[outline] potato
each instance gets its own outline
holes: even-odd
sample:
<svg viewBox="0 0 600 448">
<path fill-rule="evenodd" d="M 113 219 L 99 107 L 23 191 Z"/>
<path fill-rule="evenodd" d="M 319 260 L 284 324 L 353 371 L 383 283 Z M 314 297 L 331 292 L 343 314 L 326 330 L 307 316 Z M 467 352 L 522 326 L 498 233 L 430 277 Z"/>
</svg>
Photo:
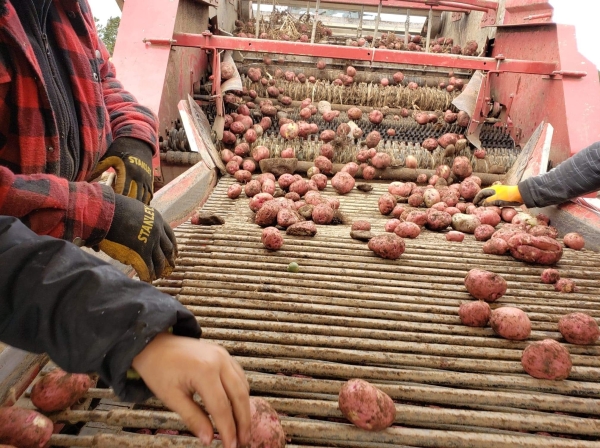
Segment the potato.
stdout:
<svg viewBox="0 0 600 448">
<path fill-rule="evenodd" d="M 449 206 L 450 207 L 445 208 L 444 210 L 452 216 L 453 216 L 458 213 L 461 213 L 459 209 L 458 208 Z"/>
<path fill-rule="evenodd" d="M 279 187 L 284 190 L 288 190 L 292 183 L 294 183 L 296 180 L 292 174 L 285 173 L 280 176 L 278 180 Z"/>
<path fill-rule="evenodd" d="M 432 205 L 431 209 L 439 211 L 446 211 L 447 205 L 443 202 L 439 202 Z"/>
<path fill-rule="evenodd" d="M 394 403 L 390 397 L 378 388 L 363 380 L 359 379 L 351 379 L 342 386 L 339 393 L 338 404 L 340 410 L 345 417 L 356 426 L 363 429 L 373 431 L 379 431 L 391 426 L 395 420 L 396 410 Z"/>
<path fill-rule="evenodd" d="M 262 227 L 266 227 L 276 225 L 278 213 L 281 208 L 280 204 L 273 200 L 264 203 L 260 208 L 256 214 L 254 218 L 255 223 Z"/>
<path fill-rule="evenodd" d="M 298 212 L 303 218 L 308 219 L 312 219 L 312 214 L 314 207 L 313 205 L 307 204 L 300 207 L 297 210 Z"/>
<path fill-rule="evenodd" d="M 294 192 L 288 192 L 290 193 L 286 193 L 284 197 L 291 200 L 295 202 L 300 201 L 300 196 L 298 193 Z"/>
<path fill-rule="evenodd" d="M 352 176 L 353 177 L 355 177 L 358 172 L 359 168 L 358 164 L 354 162 L 349 162 L 343 166 L 341 171 L 346 172 Z"/>
<path fill-rule="evenodd" d="M 274 195 L 276 187 L 275 183 L 273 180 L 269 179 L 264 179 L 261 186 L 261 192 L 266 193 L 273 195 Z"/>
<path fill-rule="evenodd" d="M 355 182 L 354 178 L 350 174 L 346 172 L 339 172 L 334 175 L 331 181 L 332 187 L 340 194 L 345 194 L 349 192 L 354 188 Z"/>
<path fill-rule="evenodd" d="M 92 381 L 88 375 L 82 374 L 74 374 L 68 373 L 61 369 L 56 369 L 41 378 L 31 389 L 31 402 L 40 410 L 46 412 L 62 411 L 70 407 L 79 401 L 86 393 L 92 385 Z"/>
<path fill-rule="evenodd" d="M 490 307 L 486 302 L 478 300 L 480 301 L 474 301 L 461 304 L 459 308 L 459 317 L 462 324 L 473 327 L 485 327 L 490 319 L 491 313 Z"/>
<path fill-rule="evenodd" d="M 495 231 L 494 227 L 488 224 L 482 224 L 475 229 L 474 236 L 477 241 L 486 241 L 490 239 L 495 232 Z"/>
<path fill-rule="evenodd" d="M 469 159 L 463 156 L 459 156 L 454 159 L 452 168 L 452 172 L 459 178 L 466 178 L 472 174 L 472 167 L 470 163 Z"/>
<path fill-rule="evenodd" d="M 569 377 L 572 367 L 572 363 L 570 355 L 567 349 L 558 342 L 551 339 L 545 339 L 545 340 L 533 342 L 526 347 L 522 354 L 521 363 L 525 371 L 534 378 L 549 380 L 563 380 Z"/>
<path fill-rule="evenodd" d="M 480 190 L 480 188 L 474 181 L 470 180 L 464 180 L 460 185 L 460 194 L 465 200 L 470 201 L 475 198 L 475 197 Z"/>
<path fill-rule="evenodd" d="M 371 223 L 365 220 L 357 220 L 352 223 L 351 230 L 354 231 L 370 231 L 371 229 Z"/>
<path fill-rule="evenodd" d="M 428 179 L 427 175 L 428 174 L 422 173 L 418 175 L 417 178 L 416 182 L 419 184 L 422 184 L 427 183 Z"/>
<path fill-rule="evenodd" d="M 393 182 L 388 185 L 388 192 L 393 195 L 397 196 L 406 197 L 410 196 L 411 193 L 414 186 L 414 184 L 410 182 L 409 183 L 397 182 Z"/>
<path fill-rule="evenodd" d="M 421 230 L 420 226 L 412 222 L 406 222 L 401 222 L 395 227 L 394 232 L 397 235 L 402 238 L 409 238 L 413 239 L 419 237 Z"/>
<path fill-rule="evenodd" d="M 277 413 L 265 399 L 258 397 L 250 397 L 251 436 L 249 448 L 283 448 L 286 444 L 286 437 Z"/>
<path fill-rule="evenodd" d="M 534 236 L 546 236 L 555 239 L 558 237 L 558 231 L 555 227 L 546 225 L 536 225 L 528 229 L 527 233 L 528 233 Z"/>
<path fill-rule="evenodd" d="M 504 240 L 500 238 L 494 238 L 492 235 L 492 238 L 485 242 L 483 246 L 483 252 L 487 254 L 502 255 L 506 254 L 509 250 L 508 243 Z"/>
<path fill-rule="evenodd" d="M 328 179 L 326 175 L 322 174 L 318 173 L 320 174 L 316 174 L 311 177 L 311 181 L 314 181 L 318 189 L 319 190 L 323 190 L 327 187 Z"/>
<path fill-rule="evenodd" d="M 409 212 L 405 218 L 405 221 L 410 222 L 412 222 L 420 226 L 423 226 L 427 224 L 428 215 L 427 212 L 420 210 L 413 210 Z"/>
<path fill-rule="evenodd" d="M 327 204 L 321 204 L 317 205 L 313 208 L 312 215 L 312 220 L 317 224 L 323 224 L 321 225 L 329 224 L 332 222 L 334 215 L 334 210 Z"/>
<path fill-rule="evenodd" d="M 435 231 L 443 230 L 447 228 L 451 224 L 452 220 L 452 216 L 448 213 L 444 211 L 438 211 L 433 209 L 427 213 L 427 221 L 426 225 L 428 229 Z"/>
<path fill-rule="evenodd" d="M 458 205 L 459 201 L 459 193 L 457 193 L 451 190 L 446 190 L 441 193 L 441 201 L 445 203 L 448 207 L 454 207 Z"/>
<path fill-rule="evenodd" d="M 560 292 L 569 293 L 576 292 L 578 288 L 577 288 L 575 283 L 573 280 L 569 279 L 561 278 L 556 282 L 554 286 L 556 291 Z"/>
<path fill-rule="evenodd" d="M 399 219 L 392 219 L 388 221 L 387 221 L 384 227 L 385 232 L 393 233 L 394 232 L 396 228 L 401 222 Z"/>
<path fill-rule="evenodd" d="M 324 199 L 326 204 L 327 204 L 334 210 L 338 210 L 340 207 L 340 201 L 338 198 L 330 197 L 325 197 Z"/>
<path fill-rule="evenodd" d="M 385 193 L 378 199 L 378 206 L 379 210 L 382 215 L 389 215 L 397 205 L 397 201 L 395 196 L 389 193 Z"/>
<path fill-rule="evenodd" d="M 463 281 L 467 290 L 472 296 L 480 300 L 484 300 L 487 302 L 494 302 L 505 294 L 507 289 L 507 283 L 500 275 L 487 271 L 479 269 L 471 269 Z"/>
<path fill-rule="evenodd" d="M 539 237 L 535 237 L 525 233 L 517 233 L 508 240 L 511 254 L 516 259 L 531 263 L 550 265 L 557 263 L 562 256 L 563 251 L 561 245 L 555 240 L 551 238 L 543 236 Z"/>
<path fill-rule="evenodd" d="M 248 197 L 252 197 L 260 193 L 261 193 L 261 183 L 256 180 L 252 180 L 245 185 L 244 190 L 246 196 Z"/>
<path fill-rule="evenodd" d="M 297 223 L 302 219 L 297 211 L 286 208 L 281 208 L 277 215 L 277 224 L 282 227 L 285 228 Z"/>
<path fill-rule="evenodd" d="M 388 234 L 379 235 L 371 239 L 368 244 L 368 248 L 381 258 L 390 259 L 394 260 L 399 258 L 405 250 L 405 244 L 403 239 L 394 234 Z"/>
<path fill-rule="evenodd" d="M 542 283 L 549 284 L 555 284 L 560 278 L 560 276 L 559 272 L 555 269 L 546 269 L 542 272 L 541 277 L 541 279 Z"/>
<path fill-rule="evenodd" d="M 307 236 L 311 237 L 317 234 L 317 229 L 313 221 L 301 221 L 288 227 L 286 230 L 286 235 L 297 236 Z"/>
<path fill-rule="evenodd" d="M 443 135 L 438 139 L 438 143 L 442 148 L 446 148 L 450 145 L 455 145 L 458 139 L 458 134 L 452 133 L 447 133 Z"/>
<path fill-rule="evenodd" d="M 451 224 L 453 229 L 464 233 L 468 233 L 473 234 L 476 228 L 481 225 L 480 219 L 473 215 L 469 215 L 461 213 L 459 213 L 452 216 L 452 220 Z"/>
<path fill-rule="evenodd" d="M 500 223 L 501 219 L 500 215 L 498 215 L 495 211 L 478 208 L 474 213 L 479 219 L 482 224 L 487 224 L 493 227 L 495 227 Z"/>
<path fill-rule="evenodd" d="M 283 237 L 278 229 L 274 227 L 267 227 L 262 230 L 261 240 L 264 247 L 270 250 L 277 250 L 281 248 L 283 244 Z"/>
<path fill-rule="evenodd" d="M 563 238 L 563 242 L 566 247 L 576 250 L 580 250 L 585 246 L 585 242 L 582 236 L 579 233 L 574 232 L 566 234 Z"/>
<path fill-rule="evenodd" d="M 333 166 L 332 162 L 327 157 L 323 156 L 319 156 L 315 158 L 314 163 L 315 167 L 317 167 L 320 171 L 321 172 L 325 174 L 331 173 Z"/>
<path fill-rule="evenodd" d="M 351 107 L 347 112 L 348 117 L 352 120 L 357 120 L 361 119 L 362 115 L 362 110 L 356 107 Z"/>
<path fill-rule="evenodd" d="M 465 239 L 465 234 L 461 232 L 455 231 L 449 231 L 446 235 L 446 240 L 448 241 L 457 242 L 461 242 Z"/>
<path fill-rule="evenodd" d="M 378 131 L 374 130 L 376 131 L 371 131 L 367 136 L 365 140 L 365 145 L 366 143 L 367 148 L 376 148 L 379 144 L 381 140 L 381 135 Z"/>
<path fill-rule="evenodd" d="M 408 198 L 408 204 L 413 207 L 420 207 L 424 202 L 424 198 L 423 194 L 419 193 L 412 193 Z"/>
<path fill-rule="evenodd" d="M 426 138 L 421 145 L 423 148 L 429 151 L 434 151 L 438 146 L 438 141 L 434 138 Z"/>
<path fill-rule="evenodd" d="M 569 343 L 580 345 L 592 345 L 600 338 L 600 330 L 598 324 L 594 318 L 584 313 L 577 312 L 565 315 L 559 320 L 558 327 L 561 334 Z"/>
<path fill-rule="evenodd" d="M 510 223 L 514 217 L 518 212 L 514 208 L 510 207 L 503 207 L 501 210 L 501 217 L 503 221 Z"/>
<path fill-rule="evenodd" d="M 309 190 L 309 186 L 308 181 L 304 180 L 306 179 L 300 179 L 302 180 L 297 180 L 290 185 L 289 190 L 290 192 L 294 192 L 298 193 L 301 197 L 305 195 Z"/>
<path fill-rule="evenodd" d="M 242 186 L 238 184 L 233 184 L 228 187 L 227 196 L 231 199 L 235 199 L 239 197 L 242 191 Z"/>
<path fill-rule="evenodd" d="M 388 168 L 391 164 L 392 160 L 390 155 L 386 153 L 381 152 L 377 152 L 373 158 L 371 159 L 371 163 L 375 168 L 379 169 L 383 169 Z"/>
<path fill-rule="evenodd" d="M 431 207 L 436 204 L 440 203 L 441 199 L 440 193 L 434 188 L 429 188 L 424 192 L 423 197 L 423 199 L 426 206 L 430 208 Z"/>
<path fill-rule="evenodd" d="M 506 339 L 513 340 L 525 340 L 531 335 L 531 323 L 526 313 L 521 310 L 521 309 L 513 307 L 501 307 L 493 310 L 490 319 L 490 324 L 494 333 Z"/>
<path fill-rule="evenodd" d="M 20 448 L 40 448 L 46 446 L 53 432 L 53 425 L 52 421 L 43 415 L 33 410 L 19 408 L 15 406 L 0 408 L 0 443 L 11 445 Z"/>
</svg>

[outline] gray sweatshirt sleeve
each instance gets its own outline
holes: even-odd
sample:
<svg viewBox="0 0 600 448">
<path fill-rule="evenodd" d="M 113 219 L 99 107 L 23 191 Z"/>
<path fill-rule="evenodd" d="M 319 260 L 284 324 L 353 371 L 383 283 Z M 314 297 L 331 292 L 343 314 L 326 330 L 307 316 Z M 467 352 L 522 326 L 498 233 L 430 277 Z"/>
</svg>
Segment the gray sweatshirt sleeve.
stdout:
<svg viewBox="0 0 600 448">
<path fill-rule="evenodd" d="M 565 161 L 552 170 L 545 174 L 527 179 L 518 184 L 519 191 L 526 206 L 531 207 L 542 207 L 559 204 L 574 198 L 600 189 L 600 142 L 596 142 Z"/>
</svg>

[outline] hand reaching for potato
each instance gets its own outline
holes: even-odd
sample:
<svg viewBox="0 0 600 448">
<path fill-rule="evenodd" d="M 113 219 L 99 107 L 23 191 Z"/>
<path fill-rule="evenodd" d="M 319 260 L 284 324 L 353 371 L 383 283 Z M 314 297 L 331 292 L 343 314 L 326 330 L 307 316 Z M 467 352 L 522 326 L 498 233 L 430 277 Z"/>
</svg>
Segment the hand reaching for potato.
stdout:
<svg viewBox="0 0 600 448">
<path fill-rule="evenodd" d="M 133 367 L 156 396 L 168 407 L 179 414 L 191 432 L 199 438 L 207 446 L 212 442 L 214 433 L 212 425 L 206 414 L 193 400 L 194 393 L 199 393 L 206 410 L 211 416 L 220 435 L 225 448 L 234 448 L 248 444 L 250 440 L 250 415 L 249 386 L 242 368 L 222 347 L 205 341 L 163 333 L 156 336 L 133 360 Z"/>
<path fill-rule="evenodd" d="M 478 192 L 473 201 L 474 205 L 485 206 L 497 206 L 502 207 L 519 205 L 523 203 L 523 201 L 518 186 L 497 185 L 493 185 Z"/>
</svg>

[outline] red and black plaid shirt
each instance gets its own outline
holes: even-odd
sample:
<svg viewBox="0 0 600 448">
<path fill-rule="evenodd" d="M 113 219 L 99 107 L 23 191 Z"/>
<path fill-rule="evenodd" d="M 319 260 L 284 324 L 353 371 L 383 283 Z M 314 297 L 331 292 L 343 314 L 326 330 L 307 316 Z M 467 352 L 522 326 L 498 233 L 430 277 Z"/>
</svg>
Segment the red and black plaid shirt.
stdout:
<svg viewBox="0 0 600 448">
<path fill-rule="evenodd" d="M 59 51 L 68 53 L 70 62 L 71 84 L 79 123 L 80 141 L 80 169 L 75 179 L 58 178 L 61 146 L 57 132 L 56 119 L 50 105 L 40 68 L 24 30 L 10 1 L 0 0 L 0 214 L 20 218 L 36 233 L 71 240 L 79 237 L 89 245 L 97 244 L 108 233 L 114 212 L 114 192 L 108 187 L 87 182 L 95 166 L 113 140 L 119 137 L 133 137 L 144 141 L 157 148 L 157 119 L 150 110 L 138 104 L 135 98 L 127 92 L 116 78 L 115 71 L 105 47 L 98 37 L 87 0 L 52 0 L 60 18 L 47 25 L 53 28 Z"/>
</svg>

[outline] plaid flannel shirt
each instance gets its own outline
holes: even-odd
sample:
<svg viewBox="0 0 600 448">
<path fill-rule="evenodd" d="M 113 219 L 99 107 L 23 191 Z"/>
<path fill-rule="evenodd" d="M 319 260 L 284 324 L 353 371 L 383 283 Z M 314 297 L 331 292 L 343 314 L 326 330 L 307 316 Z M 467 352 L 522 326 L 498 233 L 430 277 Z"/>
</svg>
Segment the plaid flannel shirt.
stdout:
<svg viewBox="0 0 600 448">
<path fill-rule="evenodd" d="M 108 52 L 98 36 L 87 0 L 52 0 L 60 18 L 47 25 L 54 30 L 59 51 L 69 54 L 71 83 L 78 118 L 80 135 L 80 169 L 72 180 L 59 177 L 60 144 L 55 115 L 51 108 L 40 68 L 28 39 L 10 0 L 0 0 L 0 214 L 18 217 L 36 233 L 71 240 L 79 238 L 91 246 L 103 239 L 110 228 L 114 212 L 114 192 L 108 187 L 87 182 L 94 168 L 113 140 L 119 137 L 132 137 L 147 142 L 157 150 L 157 119 L 149 109 L 139 105 L 134 97 L 126 91 L 118 80 Z"/>
</svg>

